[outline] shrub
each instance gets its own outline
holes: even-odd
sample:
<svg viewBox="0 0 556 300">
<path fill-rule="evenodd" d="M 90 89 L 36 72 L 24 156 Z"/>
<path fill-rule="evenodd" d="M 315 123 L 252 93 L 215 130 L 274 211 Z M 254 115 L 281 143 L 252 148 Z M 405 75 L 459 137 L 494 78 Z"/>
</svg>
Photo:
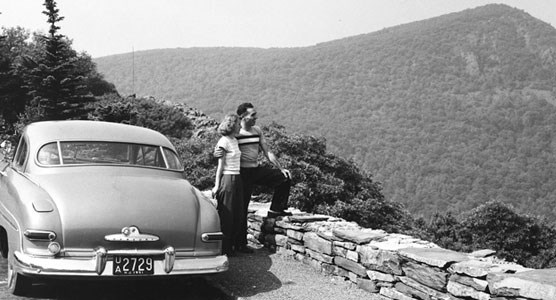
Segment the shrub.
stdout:
<svg viewBox="0 0 556 300">
<path fill-rule="evenodd" d="M 463 246 L 460 241 L 459 235 L 460 227 L 460 223 L 456 215 L 451 212 L 443 213 L 435 212 L 428 223 L 421 218 L 415 221 L 415 235 L 422 239 L 432 241 L 441 247 L 459 251 L 463 251 Z"/>
<path fill-rule="evenodd" d="M 521 264 L 527 267 L 537 268 L 556 267 L 556 228 L 544 218 L 533 217 L 516 213 L 513 207 L 498 201 L 490 201 L 472 210 L 463 213 L 456 217 L 451 213 L 441 214 L 435 214 L 429 223 L 421 226 L 423 234 L 419 237 L 432 241 L 442 247 L 454 250 L 466 252 L 482 249 L 494 249 L 498 257 Z"/>
<path fill-rule="evenodd" d="M 180 138 L 185 137 L 189 137 L 193 128 L 191 121 L 185 116 L 184 112 L 171 106 L 151 98 L 135 98 L 133 97 L 121 98 L 115 94 L 101 98 L 102 100 L 92 104 L 93 110 L 89 115 L 89 119 L 129 124 L 149 128 L 160 132 L 170 137 Z"/>
<path fill-rule="evenodd" d="M 172 141 L 175 146 L 178 153 L 181 157 L 185 167 L 185 175 L 191 184 L 202 190 L 210 189 L 214 186 L 214 182 L 217 165 L 217 160 L 213 155 L 214 146 L 215 146 L 220 136 L 216 131 L 209 130 L 202 136 L 194 136 L 189 139 L 175 139 Z"/>
<path fill-rule="evenodd" d="M 527 215 L 521 215 L 516 213 L 512 206 L 503 203 L 498 201 L 491 201 L 466 213 L 462 214 L 460 234 L 461 242 L 471 249 L 488 248 L 497 250 L 497 255 L 511 261 L 530 266 L 534 260 L 536 265 L 544 266 L 550 262 L 540 258 L 541 253 L 547 253 L 554 250 L 556 239 L 556 230 L 542 219 L 531 217 Z"/>
<path fill-rule="evenodd" d="M 402 205 L 384 200 L 380 185 L 372 180 L 371 176 L 359 169 L 353 161 L 344 159 L 326 151 L 326 139 L 311 136 L 288 133 L 283 126 L 273 123 L 264 127 L 263 132 L 267 133 L 267 141 L 272 151 L 280 156 L 280 160 L 284 167 L 291 171 L 293 184 L 290 196 L 290 204 L 304 211 L 326 214 L 357 222 L 362 226 L 372 228 L 379 228 L 394 232 L 408 230 L 411 219 L 410 215 L 404 210 Z"/>
<path fill-rule="evenodd" d="M 360 225 L 367 228 L 383 229 L 388 232 L 406 232 L 411 229 L 411 217 L 401 204 L 374 198 L 367 198 L 363 199 L 356 198 L 346 201 L 338 201 L 327 211 L 330 215 L 343 218 L 350 221 L 355 221 Z"/>
</svg>

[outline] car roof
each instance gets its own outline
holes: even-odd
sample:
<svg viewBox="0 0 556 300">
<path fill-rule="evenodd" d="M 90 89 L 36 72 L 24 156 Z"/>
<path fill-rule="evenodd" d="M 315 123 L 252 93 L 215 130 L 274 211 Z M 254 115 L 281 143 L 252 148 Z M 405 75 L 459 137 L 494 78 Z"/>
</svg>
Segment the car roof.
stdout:
<svg viewBox="0 0 556 300">
<path fill-rule="evenodd" d="M 24 133 L 29 139 L 29 141 L 37 147 L 44 144 L 55 141 L 93 141 L 122 142 L 154 145 L 158 145 L 174 149 L 173 145 L 169 141 L 164 135 L 156 131 L 146 128 L 126 124 L 97 121 L 73 120 L 66 120 L 64 121 L 45 121 L 32 123 L 27 126 Z"/>
</svg>

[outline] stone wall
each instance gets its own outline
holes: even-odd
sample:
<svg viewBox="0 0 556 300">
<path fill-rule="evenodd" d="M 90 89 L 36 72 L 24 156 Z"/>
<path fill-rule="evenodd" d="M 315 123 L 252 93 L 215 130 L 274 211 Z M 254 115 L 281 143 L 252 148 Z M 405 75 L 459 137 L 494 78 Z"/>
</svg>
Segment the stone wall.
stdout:
<svg viewBox="0 0 556 300">
<path fill-rule="evenodd" d="M 443 249 L 431 243 L 400 234 L 390 234 L 383 231 L 363 228 L 354 223 L 328 216 L 296 212 L 290 217 L 267 218 L 268 205 L 254 203 L 250 205 L 249 222 L 249 236 L 279 253 L 306 264 L 326 275 L 343 277 L 371 294 L 369 299 L 398 300 L 420 299 L 424 300 L 451 299 L 494 299 L 498 300 L 513 299 L 556 299 L 556 269 L 533 270 L 516 264 L 504 262 L 493 257 L 494 251 L 483 250 L 472 253 L 462 253 Z"/>
</svg>

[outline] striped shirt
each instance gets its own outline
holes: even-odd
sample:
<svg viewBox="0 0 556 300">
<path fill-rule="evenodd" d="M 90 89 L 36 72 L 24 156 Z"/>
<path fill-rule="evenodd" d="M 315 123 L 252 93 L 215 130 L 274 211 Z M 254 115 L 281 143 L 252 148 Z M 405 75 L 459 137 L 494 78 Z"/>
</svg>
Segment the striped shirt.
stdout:
<svg viewBox="0 0 556 300">
<path fill-rule="evenodd" d="M 240 152 L 241 150 L 241 168 L 253 168 L 258 166 L 258 158 L 260 146 L 261 141 L 262 131 L 258 126 L 253 126 L 250 131 L 247 131 L 242 128 L 239 133 L 236 137 L 238 141 Z"/>
<path fill-rule="evenodd" d="M 222 136 L 219 140 L 216 146 L 217 148 L 221 148 L 225 153 L 223 165 L 223 169 L 222 174 L 228 174 L 235 175 L 240 174 L 240 160 L 241 154 L 240 150 L 238 146 L 238 141 L 236 138 L 229 136 Z"/>
</svg>

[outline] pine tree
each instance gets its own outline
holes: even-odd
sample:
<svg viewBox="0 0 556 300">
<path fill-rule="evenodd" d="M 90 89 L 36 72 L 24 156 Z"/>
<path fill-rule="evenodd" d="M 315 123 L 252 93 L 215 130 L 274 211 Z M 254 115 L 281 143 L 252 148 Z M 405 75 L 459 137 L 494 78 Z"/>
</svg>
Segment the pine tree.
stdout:
<svg viewBox="0 0 556 300">
<path fill-rule="evenodd" d="M 39 36 L 39 44 L 42 48 L 34 58 L 27 57 L 23 62 L 28 71 L 26 78 L 27 87 L 32 98 L 31 107 L 27 109 L 28 121 L 75 119 L 85 118 L 87 114 L 86 104 L 95 100 L 87 88 L 87 72 L 80 67 L 78 54 L 71 48 L 71 42 L 65 36 L 58 33 L 60 28 L 57 24 L 64 19 L 59 13 L 55 0 L 45 0 L 44 5 L 47 9 L 42 13 L 47 16 L 50 27 L 48 34 Z"/>
<path fill-rule="evenodd" d="M 17 72 L 15 62 L 17 58 L 24 50 L 26 46 L 25 40 L 29 38 L 29 33 L 21 27 L 7 29 L 3 28 L 0 38 L 0 116 L 6 124 L 8 131 L 12 124 L 16 122 L 19 114 L 23 112 L 28 98 L 27 91 L 23 87 L 23 79 Z"/>
</svg>

